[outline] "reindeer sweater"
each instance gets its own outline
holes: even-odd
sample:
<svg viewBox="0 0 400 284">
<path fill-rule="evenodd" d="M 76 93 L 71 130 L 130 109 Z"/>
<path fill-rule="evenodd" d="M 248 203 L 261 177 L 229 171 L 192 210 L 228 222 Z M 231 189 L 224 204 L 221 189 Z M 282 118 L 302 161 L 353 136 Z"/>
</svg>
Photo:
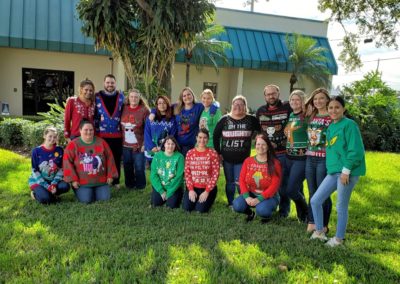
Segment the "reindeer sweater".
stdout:
<svg viewBox="0 0 400 284">
<path fill-rule="evenodd" d="M 113 155 L 107 143 L 101 137 L 94 137 L 92 143 L 88 144 L 83 142 L 81 138 L 76 138 L 68 144 L 65 150 L 63 159 L 64 179 L 67 182 L 79 182 L 80 185 L 91 187 L 107 184 L 107 178 L 117 178 L 118 174 L 113 157 Z"/>
<path fill-rule="evenodd" d="M 307 130 L 307 122 L 302 112 L 296 114 L 292 113 L 290 114 L 289 119 L 284 131 L 287 138 L 286 148 L 287 152 L 287 157 L 291 159 L 302 160 L 306 159 L 306 152 L 308 143 Z"/>
<path fill-rule="evenodd" d="M 306 154 L 308 156 L 322 157 L 326 157 L 326 131 L 329 125 L 331 124 L 332 120 L 328 114 L 320 115 L 317 114 L 309 121 L 307 130 L 308 138 L 308 148 Z"/>
</svg>

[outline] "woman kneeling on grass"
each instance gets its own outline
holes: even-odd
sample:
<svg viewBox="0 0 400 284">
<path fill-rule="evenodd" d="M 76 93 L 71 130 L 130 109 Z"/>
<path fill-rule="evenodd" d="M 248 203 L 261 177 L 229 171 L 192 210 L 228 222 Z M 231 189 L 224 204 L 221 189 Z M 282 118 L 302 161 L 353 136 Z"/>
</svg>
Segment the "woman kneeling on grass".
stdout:
<svg viewBox="0 0 400 284">
<path fill-rule="evenodd" d="M 29 180 L 29 184 L 31 191 L 31 197 L 40 203 L 45 204 L 49 204 L 55 202 L 60 194 L 68 192 L 70 187 L 69 184 L 63 181 L 62 158 L 63 160 L 63 149 L 56 144 L 58 136 L 56 127 L 47 127 L 44 131 L 44 140 L 43 144 L 33 149 L 31 158 L 32 168 L 32 172 Z"/>
<path fill-rule="evenodd" d="M 280 164 L 275 155 L 274 149 L 266 133 L 262 132 L 256 136 L 256 142 L 255 146 L 256 150 L 256 155 L 253 157 L 248 157 L 243 163 L 239 179 L 240 193 L 242 194 L 233 201 L 233 209 L 237 212 L 247 214 L 246 221 L 252 221 L 256 214 L 262 218 L 263 223 L 267 222 L 279 204 L 279 197 L 278 190 L 280 185 L 282 172 Z M 250 208 L 255 207 L 255 212 Z"/>
<path fill-rule="evenodd" d="M 188 212 L 195 210 L 201 213 L 208 212 L 215 200 L 217 193 L 217 188 L 216 184 L 219 176 L 219 157 L 216 151 L 206 146 L 209 139 L 209 132 L 205 129 L 200 129 L 196 137 L 197 143 L 196 147 L 188 152 L 186 157 L 185 172 L 185 177 L 187 189 L 184 195 L 183 208 Z"/>
<path fill-rule="evenodd" d="M 63 160 L 64 173 L 66 182 L 71 182 L 77 198 L 81 203 L 90 203 L 94 201 L 106 200 L 110 200 L 110 189 L 109 185 L 112 183 L 113 179 L 119 177 L 112 153 L 107 143 L 101 137 L 94 137 L 94 125 L 89 121 L 83 119 L 80 125 L 80 137 L 76 138 L 69 143 L 66 148 Z"/>
<path fill-rule="evenodd" d="M 151 181 L 153 189 L 152 193 L 151 202 L 152 206 L 161 206 L 166 202 L 166 206 L 172 209 L 179 207 L 182 198 L 183 192 L 184 156 L 179 152 L 180 150 L 176 140 L 173 136 L 167 136 L 164 141 L 163 145 L 164 151 L 157 152 L 154 156 L 151 166 Z"/>
<path fill-rule="evenodd" d="M 359 177 L 365 175 L 366 171 L 365 158 L 365 151 L 360 131 L 356 123 L 352 120 L 345 117 L 345 103 L 342 97 L 333 97 L 328 105 L 328 112 L 332 119 L 332 123 L 328 126 L 326 137 L 327 144 L 326 149 L 326 159 L 327 175 L 311 199 L 311 204 L 313 212 L 316 229 L 310 239 L 328 240 L 323 230 L 323 221 L 324 215 L 323 208 L 323 204 L 336 189 L 338 193 L 337 198 L 337 225 L 336 236 L 330 239 L 326 244 L 332 247 L 338 246 L 343 244 L 348 218 L 348 209 L 350 197 L 353 189 L 358 181 Z"/>
</svg>

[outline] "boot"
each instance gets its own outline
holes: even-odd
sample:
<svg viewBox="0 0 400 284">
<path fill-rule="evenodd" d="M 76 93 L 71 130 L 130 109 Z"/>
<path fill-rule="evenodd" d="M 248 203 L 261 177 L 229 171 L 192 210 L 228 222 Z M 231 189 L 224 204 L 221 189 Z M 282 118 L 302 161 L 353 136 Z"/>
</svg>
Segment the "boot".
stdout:
<svg viewBox="0 0 400 284">
<path fill-rule="evenodd" d="M 296 200 L 293 200 L 295 204 L 297 212 L 297 216 L 300 222 L 305 223 L 307 222 L 308 211 L 308 207 L 304 197 L 302 197 Z"/>
</svg>

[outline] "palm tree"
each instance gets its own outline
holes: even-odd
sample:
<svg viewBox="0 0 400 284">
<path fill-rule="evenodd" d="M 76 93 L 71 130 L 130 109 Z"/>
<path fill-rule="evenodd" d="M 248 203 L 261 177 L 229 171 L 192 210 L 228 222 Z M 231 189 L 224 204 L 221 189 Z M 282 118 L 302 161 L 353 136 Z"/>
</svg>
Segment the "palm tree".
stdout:
<svg viewBox="0 0 400 284">
<path fill-rule="evenodd" d="M 292 92 L 294 84 L 303 76 L 309 77 L 315 82 L 320 85 L 326 87 L 330 84 L 329 79 L 329 71 L 326 65 L 328 59 L 324 54 L 328 50 L 323 47 L 317 46 L 317 41 L 310 37 L 295 34 L 292 36 L 286 35 L 286 42 L 289 53 L 289 60 L 293 66 L 292 73 L 290 79 L 290 92 Z"/>
<path fill-rule="evenodd" d="M 186 86 L 189 86 L 190 73 L 190 69 L 191 63 L 195 64 L 197 70 L 201 71 L 205 60 L 211 61 L 214 67 L 216 72 L 218 73 L 219 69 L 218 61 L 221 60 L 225 63 L 229 62 L 225 54 L 225 49 L 231 49 L 232 45 L 225 41 L 217 40 L 216 37 L 221 34 L 226 32 L 223 26 L 214 24 L 210 24 L 205 31 L 199 33 L 194 37 L 192 41 L 187 41 L 183 47 L 186 66 Z"/>
</svg>

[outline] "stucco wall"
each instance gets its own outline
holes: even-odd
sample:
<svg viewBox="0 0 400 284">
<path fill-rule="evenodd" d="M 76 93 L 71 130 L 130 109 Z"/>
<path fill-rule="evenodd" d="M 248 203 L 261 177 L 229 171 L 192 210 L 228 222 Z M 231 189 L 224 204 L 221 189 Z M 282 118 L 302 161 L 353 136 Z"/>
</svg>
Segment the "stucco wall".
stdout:
<svg viewBox="0 0 400 284">
<path fill-rule="evenodd" d="M 10 115 L 22 115 L 23 100 L 22 93 L 22 68 L 31 68 L 70 71 L 74 72 L 75 87 L 74 85 L 75 92 L 77 95 L 80 81 L 86 78 L 90 79 L 94 82 L 97 91 L 103 87 L 103 79 L 104 75 L 111 72 L 111 63 L 107 56 L 87 55 L 74 54 L 43 51 L 24 49 L 4 48 L 0 48 L 0 84 L 2 87 L 0 94 L 0 101 L 10 103 Z"/>
</svg>

